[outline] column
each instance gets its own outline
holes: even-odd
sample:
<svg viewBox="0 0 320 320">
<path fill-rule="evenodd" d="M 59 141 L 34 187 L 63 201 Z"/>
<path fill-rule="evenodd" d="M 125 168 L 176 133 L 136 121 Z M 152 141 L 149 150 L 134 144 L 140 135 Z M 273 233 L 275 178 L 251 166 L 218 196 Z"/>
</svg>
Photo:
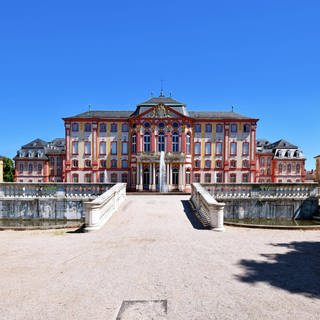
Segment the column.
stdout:
<svg viewBox="0 0 320 320">
<path fill-rule="evenodd" d="M 169 189 L 169 183 L 170 185 L 169 180 L 169 175 L 170 177 L 169 168 L 169 163 L 167 163 L 166 166 L 166 177 L 168 189 Z"/>
<path fill-rule="evenodd" d="M 143 188 L 143 163 L 140 163 L 140 177 L 139 186 L 139 190 L 141 190 L 142 192 Z"/>
<path fill-rule="evenodd" d="M 152 190 L 153 175 L 152 172 L 153 174 L 152 167 L 152 163 L 149 163 L 149 190 Z"/>
<path fill-rule="evenodd" d="M 136 190 L 139 190 L 139 183 L 140 179 L 139 181 L 140 175 L 140 163 L 137 162 L 136 169 Z"/>
<path fill-rule="evenodd" d="M 180 162 L 179 167 L 179 191 L 182 191 L 182 175 L 183 177 L 182 169 L 182 165 Z"/>
<path fill-rule="evenodd" d="M 172 163 L 170 163 L 169 166 L 169 173 L 170 171 L 169 178 L 169 183 L 171 186 L 171 190 L 172 188 Z"/>
<path fill-rule="evenodd" d="M 153 168 L 153 172 L 152 177 L 153 175 L 152 186 L 152 190 L 155 191 L 156 191 L 156 173 L 155 168 L 156 164 L 154 162 L 152 166 Z"/>
</svg>

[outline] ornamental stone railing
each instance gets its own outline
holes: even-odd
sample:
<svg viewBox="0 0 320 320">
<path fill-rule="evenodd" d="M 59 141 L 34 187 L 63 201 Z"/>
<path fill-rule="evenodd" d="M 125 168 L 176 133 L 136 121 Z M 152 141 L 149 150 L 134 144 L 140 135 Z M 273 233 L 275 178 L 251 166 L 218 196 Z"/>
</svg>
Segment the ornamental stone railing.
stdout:
<svg viewBox="0 0 320 320">
<path fill-rule="evenodd" d="M 200 183 L 193 183 L 192 186 L 191 199 L 190 199 L 195 209 L 195 212 L 198 218 L 204 226 L 208 226 L 215 231 L 224 231 L 223 220 L 224 222 L 224 208 L 225 204 L 217 202 L 209 193 L 206 189 L 202 187 Z"/>
<path fill-rule="evenodd" d="M 76 198 L 91 198 L 96 197 L 102 194 L 113 187 L 115 184 L 95 183 L 0 183 L 0 199 L 31 198 Z"/>
<path fill-rule="evenodd" d="M 257 183 L 243 183 L 239 184 L 221 183 L 214 184 L 201 184 L 206 191 L 213 197 L 216 199 L 251 199 L 306 199 L 312 197 L 319 197 L 319 188 L 317 183 L 297 183 L 293 184 L 287 183 L 274 183 L 276 184 L 269 183 L 265 184 Z"/>
<path fill-rule="evenodd" d="M 139 162 L 150 161 L 159 161 L 160 159 L 160 152 L 138 152 L 136 155 L 137 159 Z M 186 154 L 182 152 L 165 152 L 165 161 L 184 161 L 186 156 Z"/>
<path fill-rule="evenodd" d="M 126 195 L 126 183 L 118 183 L 109 190 L 94 200 L 90 202 L 85 202 L 85 231 L 92 231 L 101 228 L 118 209 L 125 199 Z"/>
</svg>

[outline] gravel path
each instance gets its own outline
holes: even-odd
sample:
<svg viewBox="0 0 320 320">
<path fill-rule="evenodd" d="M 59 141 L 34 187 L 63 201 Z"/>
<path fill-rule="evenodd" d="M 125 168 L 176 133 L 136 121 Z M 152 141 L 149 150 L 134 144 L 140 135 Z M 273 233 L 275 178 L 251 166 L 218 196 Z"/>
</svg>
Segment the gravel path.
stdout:
<svg viewBox="0 0 320 320">
<path fill-rule="evenodd" d="M 171 195 L 141 196 L 129 195 L 121 210 L 114 215 L 101 230 L 90 233 L 67 233 L 63 231 L 0 231 L 0 319 L 100 319 L 115 320 L 123 300 L 167 300 L 167 318 L 184 320 L 235 319 L 319 319 L 320 309 L 320 231 L 296 231 L 247 229 L 227 227 L 224 233 L 201 229 L 188 208 L 188 197 Z M 132 319 L 157 319 L 147 315 L 147 310 L 145 315 L 131 316 Z M 164 319 L 162 314 L 159 319 Z"/>
</svg>

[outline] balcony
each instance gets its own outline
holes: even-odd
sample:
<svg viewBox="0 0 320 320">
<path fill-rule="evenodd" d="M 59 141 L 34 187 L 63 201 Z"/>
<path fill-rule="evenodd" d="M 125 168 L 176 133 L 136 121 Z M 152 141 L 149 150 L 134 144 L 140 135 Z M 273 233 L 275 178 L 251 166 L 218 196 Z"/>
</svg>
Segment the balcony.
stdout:
<svg viewBox="0 0 320 320">
<path fill-rule="evenodd" d="M 159 162 L 160 160 L 160 152 L 138 152 L 136 155 L 137 161 L 142 162 Z M 182 152 L 165 152 L 165 162 L 184 162 L 185 160 L 186 154 Z"/>
</svg>

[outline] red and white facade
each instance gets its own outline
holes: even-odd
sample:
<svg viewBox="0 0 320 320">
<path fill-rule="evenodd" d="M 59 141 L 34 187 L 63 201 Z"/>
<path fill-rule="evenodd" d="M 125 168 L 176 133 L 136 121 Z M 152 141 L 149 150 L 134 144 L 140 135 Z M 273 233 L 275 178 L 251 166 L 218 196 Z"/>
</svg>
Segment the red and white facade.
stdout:
<svg viewBox="0 0 320 320">
<path fill-rule="evenodd" d="M 190 191 L 192 182 L 210 183 L 219 182 L 254 182 L 256 178 L 256 125 L 258 120 L 240 115 L 233 112 L 188 112 L 185 105 L 169 97 L 159 96 L 138 105 L 135 111 L 91 111 L 72 117 L 65 118 L 66 149 L 65 178 L 67 182 L 99 182 L 107 180 L 109 182 L 127 182 L 129 190 L 157 190 L 159 183 L 159 172 L 160 152 L 165 151 L 165 161 L 168 190 Z"/>
</svg>

